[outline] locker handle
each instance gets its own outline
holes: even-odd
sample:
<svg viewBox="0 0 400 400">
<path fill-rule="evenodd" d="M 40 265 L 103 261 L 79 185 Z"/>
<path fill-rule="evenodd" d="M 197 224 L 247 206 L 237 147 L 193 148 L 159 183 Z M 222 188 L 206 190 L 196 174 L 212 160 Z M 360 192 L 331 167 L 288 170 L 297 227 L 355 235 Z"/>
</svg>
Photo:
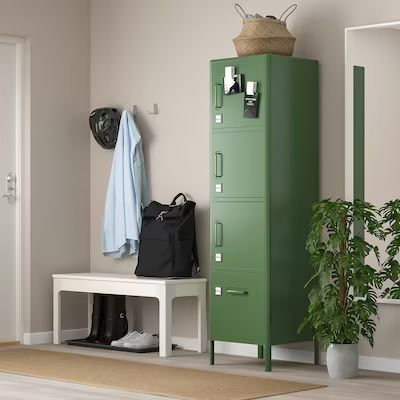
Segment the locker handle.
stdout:
<svg viewBox="0 0 400 400">
<path fill-rule="evenodd" d="M 214 98 L 215 104 L 215 108 L 219 109 L 222 108 L 222 84 L 216 84 L 215 87 L 215 93 Z"/>
<path fill-rule="evenodd" d="M 227 289 L 226 292 L 227 294 L 236 295 L 240 295 L 245 296 L 243 295 L 248 295 L 248 291 L 243 289 Z"/>
<path fill-rule="evenodd" d="M 217 151 L 215 154 L 215 177 L 219 178 L 223 176 L 223 155 L 221 152 Z"/>
<path fill-rule="evenodd" d="M 222 247 L 223 243 L 223 224 L 220 222 L 216 222 L 215 225 L 215 243 L 216 247 Z"/>
</svg>

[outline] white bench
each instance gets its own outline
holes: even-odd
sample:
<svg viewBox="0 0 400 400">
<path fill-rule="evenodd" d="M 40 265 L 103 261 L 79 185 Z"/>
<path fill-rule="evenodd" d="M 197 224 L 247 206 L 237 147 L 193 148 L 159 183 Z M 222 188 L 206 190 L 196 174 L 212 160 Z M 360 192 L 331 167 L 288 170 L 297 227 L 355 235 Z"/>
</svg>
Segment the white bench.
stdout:
<svg viewBox="0 0 400 400">
<path fill-rule="evenodd" d="M 172 344 L 171 340 L 172 332 L 172 303 L 174 298 L 181 297 L 198 297 L 197 311 L 198 315 L 198 327 L 197 348 L 198 352 L 205 352 L 207 340 L 206 303 L 206 279 L 202 278 L 180 279 L 170 279 L 144 278 L 131 275 L 96 273 L 73 273 L 69 274 L 53 274 L 53 344 L 60 344 L 61 338 L 61 293 L 65 291 L 89 293 L 89 311 L 91 315 L 93 293 L 157 298 L 159 302 L 159 353 L 161 357 L 171 356 Z"/>
</svg>

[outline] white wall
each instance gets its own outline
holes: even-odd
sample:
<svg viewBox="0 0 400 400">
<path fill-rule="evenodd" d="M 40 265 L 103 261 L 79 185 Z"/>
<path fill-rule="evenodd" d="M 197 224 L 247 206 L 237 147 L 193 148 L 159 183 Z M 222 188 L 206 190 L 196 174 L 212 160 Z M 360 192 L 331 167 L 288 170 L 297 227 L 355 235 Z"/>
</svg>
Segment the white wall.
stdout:
<svg viewBox="0 0 400 400">
<path fill-rule="evenodd" d="M 88 125 L 90 70 L 89 59 L 90 7 L 89 0 L 0 0 L 0 33 L 24 37 L 30 41 L 31 111 L 30 137 L 25 137 L 24 144 L 29 152 L 23 155 L 27 170 L 30 174 L 30 202 L 27 206 L 27 240 L 25 245 L 28 250 L 26 264 L 30 264 L 30 278 L 26 286 L 27 303 L 25 332 L 42 332 L 52 330 L 52 273 L 89 270 L 89 135 Z M 65 308 L 63 329 L 86 327 L 85 300 L 78 295 L 68 296 L 69 301 Z"/>
<path fill-rule="evenodd" d="M 198 204 L 198 222 L 200 254 L 203 274 L 208 276 L 208 233 L 209 81 L 209 59 L 232 57 L 236 55 L 231 39 L 240 33 L 241 21 L 234 11 L 233 1 L 227 0 L 197 2 L 184 0 L 157 1 L 121 0 L 91 0 L 91 107 L 111 105 L 130 108 L 137 103 L 140 111 L 138 122 L 142 129 L 150 177 L 152 198 L 166 202 L 178 191 L 188 192 Z M 321 64 L 321 197 L 342 197 L 344 192 L 344 27 L 400 19 L 400 3 L 395 0 L 384 0 L 378 4 L 371 0 L 298 0 L 299 8 L 288 21 L 289 29 L 297 37 L 295 56 L 317 58 Z M 103 258 L 100 251 L 100 225 L 112 156 L 112 152 L 103 150 L 92 139 L 91 144 L 91 271 L 133 272 L 136 260 L 115 261 Z M 400 311 L 396 306 L 381 306 L 382 317 L 377 336 L 377 345 L 372 354 L 381 357 L 400 357 L 400 348 L 393 349 L 392 344 L 396 340 L 393 322 Z M 176 311 L 182 315 L 174 321 L 175 335 L 190 336 L 195 332 L 190 326 L 193 321 L 194 310 L 192 302 L 179 303 Z M 247 0 L 240 3 L 250 12 L 278 15 L 288 5 L 278 1 Z M 140 314 L 141 306 L 136 307 L 139 325 L 156 329 L 157 304 L 151 303 Z M 159 116 L 149 116 L 144 111 L 154 103 L 159 102 L 160 112 Z M 363 345 L 361 353 L 371 353 Z"/>
</svg>

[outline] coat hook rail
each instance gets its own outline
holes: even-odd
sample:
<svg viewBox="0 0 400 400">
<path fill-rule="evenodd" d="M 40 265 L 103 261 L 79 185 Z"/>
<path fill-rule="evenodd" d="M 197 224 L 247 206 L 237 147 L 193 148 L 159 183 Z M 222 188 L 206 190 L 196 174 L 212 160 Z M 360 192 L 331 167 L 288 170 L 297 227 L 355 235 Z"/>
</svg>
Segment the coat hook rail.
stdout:
<svg viewBox="0 0 400 400">
<path fill-rule="evenodd" d="M 154 103 L 153 106 L 153 110 L 149 111 L 148 109 L 146 112 L 146 113 L 151 115 L 155 115 L 159 114 L 159 108 L 157 103 Z M 135 116 L 136 117 L 138 113 L 138 107 L 137 105 L 133 105 L 132 112 L 133 116 Z"/>
</svg>

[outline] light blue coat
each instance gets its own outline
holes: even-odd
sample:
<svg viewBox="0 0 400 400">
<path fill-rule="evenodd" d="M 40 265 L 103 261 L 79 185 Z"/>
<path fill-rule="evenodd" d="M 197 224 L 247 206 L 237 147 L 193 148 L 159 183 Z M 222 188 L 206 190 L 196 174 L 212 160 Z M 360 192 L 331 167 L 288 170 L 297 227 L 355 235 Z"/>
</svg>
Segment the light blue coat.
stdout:
<svg viewBox="0 0 400 400">
<path fill-rule="evenodd" d="M 126 255 L 135 255 L 138 251 L 139 236 L 142 222 L 142 209 L 149 203 L 149 197 L 143 152 L 141 136 L 132 116 L 129 111 L 123 111 L 120 123 L 118 137 L 115 149 L 105 206 L 102 235 L 102 250 L 104 255 L 120 258 Z"/>
</svg>

